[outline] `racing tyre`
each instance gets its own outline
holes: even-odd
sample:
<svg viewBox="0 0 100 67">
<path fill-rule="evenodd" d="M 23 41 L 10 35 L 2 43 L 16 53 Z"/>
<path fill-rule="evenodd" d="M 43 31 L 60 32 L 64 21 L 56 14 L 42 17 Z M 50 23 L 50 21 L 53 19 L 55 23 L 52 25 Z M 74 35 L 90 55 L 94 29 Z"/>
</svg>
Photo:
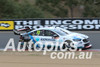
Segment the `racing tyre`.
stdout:
<svg viewBox="0 0 100 67">
<path fill-rule="evenodd" d="M 69 40 L 66 40 L 62 47 L 62 49 L 64 49 L 69 48 L 67 49 L 71 48 L 70 44 L 73 42 Z M 65 44 L 66 43 L 68 44 Z"/>
</svg>

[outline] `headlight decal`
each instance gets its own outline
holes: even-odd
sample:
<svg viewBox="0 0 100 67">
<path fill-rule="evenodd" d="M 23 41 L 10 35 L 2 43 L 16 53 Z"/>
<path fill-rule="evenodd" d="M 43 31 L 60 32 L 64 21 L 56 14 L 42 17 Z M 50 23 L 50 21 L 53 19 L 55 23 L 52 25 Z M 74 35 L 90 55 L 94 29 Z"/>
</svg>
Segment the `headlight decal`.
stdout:
<svg viewBox="0 0 100 67">
<path fill-rule="evenodd" d="M 81 39 L 77 37 L 73 37 L 73 41 L 81 41 Z"/>
</svg>

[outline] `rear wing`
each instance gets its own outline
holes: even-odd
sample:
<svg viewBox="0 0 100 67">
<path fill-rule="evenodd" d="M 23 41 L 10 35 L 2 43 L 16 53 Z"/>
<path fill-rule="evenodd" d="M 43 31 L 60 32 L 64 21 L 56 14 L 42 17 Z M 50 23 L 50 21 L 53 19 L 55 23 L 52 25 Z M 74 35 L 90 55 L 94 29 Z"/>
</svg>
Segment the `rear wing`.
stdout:
<svg viewBox="0 0 100 67">
<path fill-rule="evenodd" d="M 14 34 L 16 35 L 20 35 L 21 33 L 16 30 L 13 30 Z"/>
<path fill-rule="evenodd" d="M 17 30 L 13 30 L 14 34 L 16 35 L 20 35 L 21 33 L 21 31 L 29 32 L 33 30 L 33 29 L 28 28 L 30 27 L 24 27 L 26 28 L 22 28 Z"/>
</svg>

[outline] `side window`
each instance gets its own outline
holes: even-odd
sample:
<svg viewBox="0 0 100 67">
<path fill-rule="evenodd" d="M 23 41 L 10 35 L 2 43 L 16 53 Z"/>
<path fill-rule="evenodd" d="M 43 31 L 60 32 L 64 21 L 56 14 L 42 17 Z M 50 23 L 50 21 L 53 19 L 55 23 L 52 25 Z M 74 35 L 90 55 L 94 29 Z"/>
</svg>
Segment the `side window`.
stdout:
<svg viewBox="0 0 100 67">
<path fill-rule="evenodd" d="M 38 31 L 34 31 L 33 34 L 33 35 L 38 36 L 44 36 L 44 30 L 36 30 Z"/>
<path fill-rule="evenodd" d="M 45 30 L 44 32 L 44 36 L 53 36 L 55 33 L 49 30 Z M 57 35 L 57 34 L 56 33 L 56 35 Z"/>
</svg>

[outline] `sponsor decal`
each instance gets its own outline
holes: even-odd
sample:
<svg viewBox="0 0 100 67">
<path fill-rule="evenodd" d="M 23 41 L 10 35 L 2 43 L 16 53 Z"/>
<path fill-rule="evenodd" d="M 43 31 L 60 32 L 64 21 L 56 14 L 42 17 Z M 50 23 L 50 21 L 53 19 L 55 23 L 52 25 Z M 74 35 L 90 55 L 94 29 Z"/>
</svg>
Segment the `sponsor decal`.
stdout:
<svg viewBox="0 0 100 67">
<path fill-rule="evenodd" d="M 41 39 L 38 37 L 34 39 L 37 41 L 39 41 Z"/>
<path fill-rule="evenodd" d="M 14 28 L 14 21 L 0 21 L 0 30 L 13 30 Z"/>
<path fill-rule="evenodd" d="M 55 41 L 55 39 L 43 38 L 41 38 L 41 41 Z"/>
<path fill-rule="evenodd" d="M 40 35 L 40 31 L 37 31 L 37 34 Z"/>
</svg>

